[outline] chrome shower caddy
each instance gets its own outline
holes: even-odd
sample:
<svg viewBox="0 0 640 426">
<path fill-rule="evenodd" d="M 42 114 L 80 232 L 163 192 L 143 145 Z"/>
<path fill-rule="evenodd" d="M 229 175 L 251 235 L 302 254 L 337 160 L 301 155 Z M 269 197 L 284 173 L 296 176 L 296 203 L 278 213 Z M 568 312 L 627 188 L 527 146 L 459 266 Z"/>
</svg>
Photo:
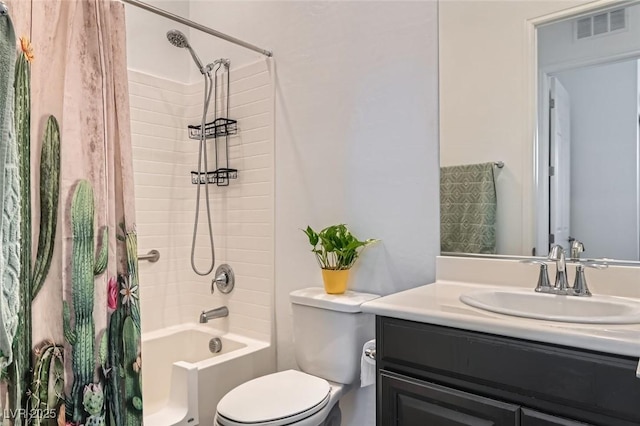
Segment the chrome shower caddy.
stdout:
<svg viewBox="0 0 640 426">
<path fill-rule="evenodd" d="M 229 168 L 228 147 L 228 136 L 237 134 L 237 120 L 222 118 L 218 118 L 205 124 L 204 135 L 206 140 L 212 139 L 216 140 L 215 148 L 216 162 L 216 170 L 207 172 L 201 172 L 199 175 L 197 171 L 191 171 L 191 180 L 192 184 L 214 184 L 218 186 L 228 186 L 230 179 L 237 179 L 238 174 L 238 170 L 233 168 Z M 202 136 L 202 125 L 188 125 L 189 139 L 200 140 Z M 225 167 L 218 167 L 218 138 L 224 138 L 225 163 Z"/>
<path fill-rule="evenodd" d="M 215 171 L 191 171 L 191 182 L 196 185 L 207 184 L 214 184 L 218 186 L 228 186 L 231 179 L 237 179 L 238 170 L 229 167 L 229 137 L 238 133 L 237 120 L 228 118 L 230 111 L 229 107 L 230 73 L 229 66 L 231 62 L 227 59 L 219 59 L 206 66 L 206 75 L 210 82 L 213 71 L 213 88 L 214 120 L 205 124 L 193 125 L 188 125 L 188 135 L 190 139 L 202 141 L 214 140 L 215 158 Z M 226 96 L 220 99 L 221 111 L 218 111 L 218 72 L 222 66 L 226 71 Z M 221 86 L 224 85 L 225 79 L 223 74 Z M 219 115 L 227 115 L 222 117 Z"/>
<path fill-rule="evenodd" d="M 198 171 L 191 171 L 191 178 L 192 184 L 215 184 L 218 186 L 229 186 L 229 179 L 237 179 L 237 169 L 225 168 L 219 168 L 214 171 L 208 172 L 204 172 L 200 173 L 198 183 Z"/>
<path fill-rule="evenodd" d="M 205 124 L 205 129 L 204 131 L 206 139 L 211 139 L 237 134 L 237 120 L 228 119 L 226 118 L 218 118 L 210 122 Z M 188 125 L 189 139 L 200 140 L 202 134 L 201 125 Z"/>
</svg>

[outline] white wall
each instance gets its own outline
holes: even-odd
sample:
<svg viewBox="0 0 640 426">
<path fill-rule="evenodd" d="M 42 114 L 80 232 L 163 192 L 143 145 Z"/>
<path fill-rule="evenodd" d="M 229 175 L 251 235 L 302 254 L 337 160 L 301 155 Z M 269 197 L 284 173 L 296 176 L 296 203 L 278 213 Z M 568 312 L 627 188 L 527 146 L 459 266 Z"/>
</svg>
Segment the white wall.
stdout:
<svg viewBox="0 0 640 426">
<path fill-rule="evenodd" d="M 127 34 L 127 57 L 129 69 L 146 73 L 163 78 L 187 83 L 189 79 L 190 64 L 187 59 L 188 54 L 186 49 L 180 49 L 173 46 L 167 41 L 166 34 L 170 29 L 177 29 L 189 36 L 190 32 L 189 28 L 129 4 L 125 4 L 125 10 Z M 189 0 L 145 0 L 147 3 L 181 16 L 189 16 Z"/>
<path fill-rule="evenodd" d="M 570 235 L 585 243 L 585 257 L 608 257 L 618 259 L 638 260 L 638 169 L 637 165 L 638 145 L 637 85 L 638 75 L 637 60 L 623 62 L 562 72 L 556 75 L 571 96 L 571 216 Z"/>
<path fill-rule="evenodd" d="M 331 3 L 320 8 L 316 2 L 309 5 L 304 16 L 298 13 L 287 15 L 284 21 L 306 29 L 297 38 L 283 37 L 273 48 L 284 61 L 278 63 L 276 203 L 277 207 L 276 265 L 279 368 L 293 367 L 290 306 L 287 295 L 291 290 L 321 283 L 318 268 L 299 229 L 309 224 L 318 228 L 337 222 L 346 222 L 360 238 L 378 238 L 382 242 L 365 253 L 353 275 L 350 287 L 362 291 L 386 294 L 431 282 L 435 274 L 434 257 L 439 251 L 439 201 L 437 122 L 437 11 L 435 3 L 366 3 Z M 371 387 L 351 394 L 341 402 L 345 425 L 370 425 L 375 423 L 375 388 Z"/>
<path fill-rule="evenodd" d="M 588 2 L 572 1 L 441 1 L 439 5 L 440 77 L 440 162 L 442 166 L 502 160 L 506 164 L 497 177 L 498 205 L 497 247 L 500 254 L 530 254 L 533 243 L 532 201 L 533 175 L 532 161 L 534 132 L 530 119 L 535 115 L 532 85 L 535 77 L 530 71 L 528 20 L 570 8 Z"/>
</svg>

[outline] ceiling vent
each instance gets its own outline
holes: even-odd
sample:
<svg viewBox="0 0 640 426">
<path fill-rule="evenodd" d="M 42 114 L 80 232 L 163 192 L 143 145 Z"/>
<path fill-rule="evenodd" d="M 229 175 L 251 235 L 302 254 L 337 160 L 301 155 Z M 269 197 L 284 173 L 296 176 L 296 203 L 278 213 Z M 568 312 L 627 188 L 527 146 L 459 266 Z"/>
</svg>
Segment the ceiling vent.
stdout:
<svg viewBox="0 0 640 426">
<path fill-rule="evenodd" d="M 611 32 L 625 29 L 627 24 L 626 23 L 626 18 L 625 9 L 618 9 L 609 13 L 610 23 L 610 30 Z"/>
<path fill-rule="evenodd" d="M 626 29 L 627 24 L 626 13 L 626 9 L 617 9 L 615 10 L 577 19 L 575 27 L 575 36 L 577 40 L 598 36 Z"/>
</svg>

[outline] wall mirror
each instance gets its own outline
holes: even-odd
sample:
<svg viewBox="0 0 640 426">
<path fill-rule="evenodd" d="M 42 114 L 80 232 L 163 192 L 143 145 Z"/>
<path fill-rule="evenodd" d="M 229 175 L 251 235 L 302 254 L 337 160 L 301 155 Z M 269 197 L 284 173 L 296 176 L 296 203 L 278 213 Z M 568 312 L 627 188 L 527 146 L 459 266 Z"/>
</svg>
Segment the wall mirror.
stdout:
<svg viewBox="0 0 640 426">
<path fill-rule="evenodd" d="M 604 1 L 587 2 L 581 1 L 448 1 L 440 3 L 439 17 L 440 55 L 440 167 L 502 162 L 505 166 L 492 168 L 496 197 L 494 246 L 484 252 L 504 256 L 546 256 L 551 244 L 559 244 L 568 249 L 573 238 L 584 244 L 583 258 L 608 258 L 631 264 L 640 261 L 640 2 Z M 462 249 L 451 254 L 443 240 L 443 254 L 469 255 Z M 462 228 L 478 232 L 465 218 Z M 470 223 L 477 219 L 478 213 L 469 215 Z"/>
</svg>

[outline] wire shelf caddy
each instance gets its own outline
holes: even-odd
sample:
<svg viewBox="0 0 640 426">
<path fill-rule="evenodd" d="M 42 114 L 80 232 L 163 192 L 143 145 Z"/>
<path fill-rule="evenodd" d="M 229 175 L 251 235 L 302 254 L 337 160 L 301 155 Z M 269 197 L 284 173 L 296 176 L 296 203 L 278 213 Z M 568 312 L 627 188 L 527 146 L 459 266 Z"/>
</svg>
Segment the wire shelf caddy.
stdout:
<svg viewBox="0 0 640 426">
<path fill-rule="evenodd" d="M 234 120 L 226 118 L 218 118 L 205 124 L 204 135 L 206 139 L 213 139 L 237 134 L 237 120 Z M 189 139 L 201 140 L 202 135 L 202 125 L 188 125 Z"/>
<path fill-rule="evenodd" d="M 191 180 L 192 184 L 214 184 L 218 186 L 228 186 L 230 179 L 237 179 L 238 175 L 238 170 L 231 168 L 220 168 L 216 170 L 208 172 L 201 172 L 199 175 L 197 171 L 191 171 Z"/>
</svg>

